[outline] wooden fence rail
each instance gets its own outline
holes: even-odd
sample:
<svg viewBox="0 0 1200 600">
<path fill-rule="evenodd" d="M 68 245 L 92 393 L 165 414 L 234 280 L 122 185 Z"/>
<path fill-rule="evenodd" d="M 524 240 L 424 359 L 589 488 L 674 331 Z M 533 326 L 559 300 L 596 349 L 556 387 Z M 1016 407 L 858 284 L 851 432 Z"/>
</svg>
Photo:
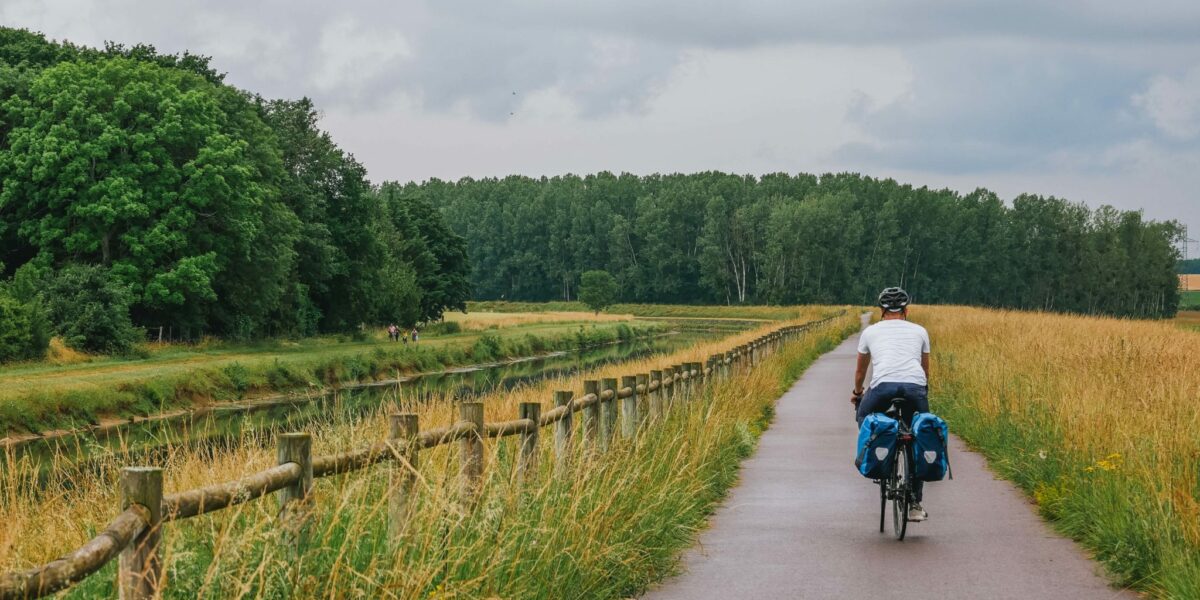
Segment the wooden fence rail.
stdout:
<svg viewBox="0 0 1200 600">
<path fill-rule="evenodd" d="M 459 420 L 449 426 L 420 431 L 415 413 L 389 415 L 389 439 L 357 450 L 312 458 L 310 434 L 292 433 L 279 435 L 278 465 L 239 479 L 162 496 L 162 469 L 130 466 L 122 470 L 122 510 L 101 533 L 73 552 L 34 569 L 0 575 L 0 600 L 38 598 L 66 589 L 120 556 L 118 582 L 121 599 L 138 600 L 156 597 L 162 580 L 161 530 L 164 523 L 199 516 L 279 492 L 280 518 L 300 536 L 304 502 L 315 479 L 357 471 L 385 461 L 396 465 L 389 503 L 389 533 L 395 541 L 402 537 L 412 492 L 419 450 L 457 442 L 461 445 L 461 476 L 464 496 L 477 495 L 482 484 L 484 439 L 521 436 L 519 470 L 522 481 L 534 477 L 541 428 L 553 425 L 556 471 L 560 472 L 575 460 L 572 456 L 573 413 L 582 413 L 581 434 L 585 452 L 605 451 L 620 440 L 632 438 L 643 425 L 661 420 L 673 408 L 696 398 L 701 385 L 749 371 L 791 338 L 836 319 L 838 315 L 800 325 L 785 326 L 721 354 L 711 355 L 705 363 L 689 362 L 623 378 L 584 381 L 584 395 L 575 398 L 572 391 L 555 391 L 553 408 L 543 412 L 539 403 L 521 403 L 519 419 L 485 424 L 481 402 L 461 402 Z"/>
</svg>

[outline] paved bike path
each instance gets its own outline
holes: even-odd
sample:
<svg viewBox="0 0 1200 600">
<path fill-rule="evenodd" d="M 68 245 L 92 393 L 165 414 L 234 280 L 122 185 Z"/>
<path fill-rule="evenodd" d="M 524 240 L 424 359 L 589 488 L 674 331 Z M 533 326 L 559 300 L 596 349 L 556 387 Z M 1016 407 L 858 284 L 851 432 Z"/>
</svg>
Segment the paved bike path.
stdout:
<svg viewBox="0 0 1200 600">
<path fill-rule="evenodd" d="M 927 484 L 924 504 L 931 516 L 925 523 L 910 523 L 905 542 L 897 541 L 892 533 L 889 504 L 887 533 L 878 533 L 879 502 L 877 488 L 852 468 L 856 428 L 848 399 L 855 363 L 857 335 L 816 361 L 778 403 L 775 421 L 762 437 L 758 451 L 742 465 L 741 480 L 684 558 L 682 574 L 645 594 L 644 599 L 816 598 L 858 599 L 879 597 L 1085 600 L 1138 597 L 1134 593 L 1109 588 L 1096 565 L 1074 543 L 1053 533 L 1014 486 L 994 477 L 981 458 L 954 438 L 950 453 L 955 480 Z"/>
</svg>

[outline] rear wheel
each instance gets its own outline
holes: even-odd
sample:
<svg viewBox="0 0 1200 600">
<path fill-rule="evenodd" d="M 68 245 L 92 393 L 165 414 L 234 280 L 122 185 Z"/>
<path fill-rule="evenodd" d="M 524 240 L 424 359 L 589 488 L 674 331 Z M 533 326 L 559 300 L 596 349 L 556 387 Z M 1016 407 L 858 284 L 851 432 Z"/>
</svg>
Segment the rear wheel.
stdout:
<svg viewBox="0 0 1200 600">
<path fill-rule="evenodd" d="M 894 466 L 895 472 L 894 481 L 893 510 L 893 524 L 894 532 L 898 540 L 904 540 L 906 531 L 910 501 L 909 487 L 910 487 L 908 467 L 905 453 L 905 449 L 901 448 Z"/>
</svg>

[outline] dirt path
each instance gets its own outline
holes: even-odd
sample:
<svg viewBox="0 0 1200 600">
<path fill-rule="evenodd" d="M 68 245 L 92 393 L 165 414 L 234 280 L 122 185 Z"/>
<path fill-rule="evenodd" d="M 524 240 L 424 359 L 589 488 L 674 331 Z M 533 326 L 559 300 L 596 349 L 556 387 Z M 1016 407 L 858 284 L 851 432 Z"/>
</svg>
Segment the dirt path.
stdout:
<svg viewBox="0 0 1200 600">
<path fill-rule="evenodd" d="M 876 598 L 880 597 L 1083 600 L 1138 597 L 1132 593 L 1110 588 L 1094 563 L 1074 543 L 1055 534 L 1014 486 L 993 476 L 980 456 L 970 452 L 955 438 L 950 454 L 955 480 L 926 485 L 925 505 L 932 518 L 924 523 L 910 524 L 905 542 L 878 531 L 878 489 L 853 469 L 852 460 L 856 429 L 848 399 L 856 353 L 856 335 L 817 361 L 778 403 L 776 420 L 762 438 L 757 453 L 743 464 L 740 482 L 711 520 L 711 528 L 701 534 L 697 547 L 685 554 L 682 574 L 646 594 L 646 599 L 763 598 Z"/>
</svg>

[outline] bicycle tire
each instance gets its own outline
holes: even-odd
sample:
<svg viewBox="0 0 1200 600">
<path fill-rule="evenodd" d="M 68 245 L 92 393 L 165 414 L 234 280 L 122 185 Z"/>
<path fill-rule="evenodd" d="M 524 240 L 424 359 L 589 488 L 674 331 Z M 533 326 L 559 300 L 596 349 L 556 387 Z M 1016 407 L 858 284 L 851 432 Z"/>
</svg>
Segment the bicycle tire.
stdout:
<svg viewBox="0 0 1200 600">
<path fill-rule="evenodd" d="M 895 494 L 893 500 L 893 528 L 897 539 L 902 542 L 905 538 L 908 521 L 908 515 L 910 499 L 910 491 L 909 468 L 906 458 L 907 448 L 900 444 L 897 458 L 894 462 L 894 468 Z"/>
</svg>

